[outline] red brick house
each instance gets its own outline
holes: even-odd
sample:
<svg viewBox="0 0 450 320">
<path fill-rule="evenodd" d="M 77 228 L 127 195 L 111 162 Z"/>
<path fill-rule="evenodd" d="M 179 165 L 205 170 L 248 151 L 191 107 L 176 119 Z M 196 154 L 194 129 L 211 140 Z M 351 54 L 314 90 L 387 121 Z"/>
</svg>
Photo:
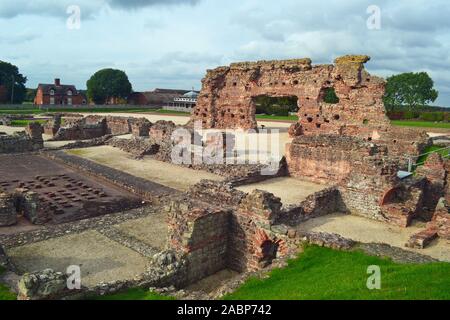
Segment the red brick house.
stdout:
<svg viewBox="0 0 450 320">
<path fill-rule="evenodd" d="M 39 84 L 37 89 L 36 96 L 34 100 L 34 104 L 39 105 L 82 105 L 87 103 L 86 96 L 82 93 L 78 91 L 74 85 L 63 85 L 60 83 L 60 79 L 55 79 L 54 84 Z"/>
</svg>

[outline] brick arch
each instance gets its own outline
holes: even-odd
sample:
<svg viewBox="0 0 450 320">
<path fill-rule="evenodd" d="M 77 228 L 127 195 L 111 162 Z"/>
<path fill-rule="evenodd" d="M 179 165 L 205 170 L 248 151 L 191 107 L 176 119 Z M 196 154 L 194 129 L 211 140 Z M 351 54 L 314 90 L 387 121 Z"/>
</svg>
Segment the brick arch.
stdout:
<svg viewBox="0 0 450 320">
<path fill-rule="evenodd" d="M 400 187 L 395 187 L 391 188 L 386 191 L 385 191 L 380 200 L 380 205 L 386 205 L 393 202 L 397 197 L 398 195 L 402 190 Z"/>
</svg>

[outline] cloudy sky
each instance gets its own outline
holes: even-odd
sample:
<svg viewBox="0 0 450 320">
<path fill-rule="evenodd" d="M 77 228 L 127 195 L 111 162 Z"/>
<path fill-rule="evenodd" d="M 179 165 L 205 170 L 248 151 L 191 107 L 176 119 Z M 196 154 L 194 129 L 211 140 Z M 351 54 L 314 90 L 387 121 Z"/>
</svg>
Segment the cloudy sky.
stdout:
<svg viewBox="0 0 450 320">
<path fill-rule="evenodd" d="M 346 54 L 367 54 L 373 58 L 366 66 L 371 73 L 383 76 L 412 71 L 428 71 L 441 94 L 436 104 L 450 106 L 450 7 L 447 0 L 393 0 L 389 1 L 375 0 L 225 0 L 0 0 L 0 59 L 17 65 L 28 78 L 27 87 L 36 87 L 39 82 L 51 82 L 53 78 L 60 77 L 63 83 L 74 84 L 83 89 L 88 78 L 98 69 L 110 67 L 126 70 L 135 91 L 156 88 L 200 88 L 200 81 L 207 69 L 237 61 L 310 57 L 314 63 L 331 63 L 335 57 Z M 369 29 L 366 21 L 372 17 L 366 10 L 374 4 L 381 9 L 380 29 Z M 81 12 L 80 28 L 76 28 L 75 11 L 70 10 L 74 4 Z"/>
</svg>

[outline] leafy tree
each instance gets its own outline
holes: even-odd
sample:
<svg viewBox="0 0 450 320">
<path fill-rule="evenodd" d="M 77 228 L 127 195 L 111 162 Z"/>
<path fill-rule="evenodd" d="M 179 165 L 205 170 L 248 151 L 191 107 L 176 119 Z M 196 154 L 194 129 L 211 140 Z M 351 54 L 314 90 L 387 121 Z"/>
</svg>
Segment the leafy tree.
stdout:
<svg viewBox="0 0 450 320">
<path fill-rule="evenodd" d="M 298 112 L 297 97 L 293 96 L 279 97 L 273 97 L 265 95 L 261 95 L 254 99 L 256 105 L 257 113 L 273 114 L 282 115 L 278 113 L 286 114 L 287 115 L 291 112 Z"/>
<path fill-rule="evenodd" d="M 10 102 L 11 100 L 12 89 L 14 88 L 13 103 L 21 104 L 25 97 L 26 93 L 26 89 L 25 85 L 27 78 L 22 75 L 19 71 L 17 66 L 4 61 L 0 61 L 0 86 L 4 86 L 6 90 L 6 96 L 3 102 Z"/>
<path fill-rule="evenodd" d="M 434 82 L 426 72 L 420 72 L 418 73 L 404 73 L 392 76 L 387 79 L 385 96 L 384 97 L 384 102 L 389 111 L 392 111 L 396 108 L 401 107 L 405 107 L 410 110 L 427 105 L 427 104 L 436 100 L 438 96 L 438 91 L 434 89 Z"/>
<path fill-rule="evenodd" d="M 339 99 L 338 96 L 337 96 L 334 88 L 326 88 L 325 90 L 324 99 L 323 97 L 324 102 L 332 104 L 336 104 L 339 103 Z"/>
<path fill-rule="evenodd" d="M 124 71 L 109 68 L 97 71 L 87 82 L 87 94 L 88 98 L 98 104 L 105 104 L 112 99 L 126 99 L 132 91 L 132 87 L 127 76 Z"/>
<path fill-rule="evenodd" d="M 24 101 L 29 102 L 33 102 L 35 98 L 37 91 L 37 89 L 26 88 L 26 93 Z"/>
</svg>

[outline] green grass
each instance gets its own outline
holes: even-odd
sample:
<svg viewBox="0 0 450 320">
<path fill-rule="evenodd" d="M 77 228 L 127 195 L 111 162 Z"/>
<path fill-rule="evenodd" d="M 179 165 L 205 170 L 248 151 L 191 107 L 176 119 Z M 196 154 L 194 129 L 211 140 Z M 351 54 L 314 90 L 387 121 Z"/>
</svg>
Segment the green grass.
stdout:
<svg viewBox="0 0 450 320">
<path fill-rule="evenodd" d="M 289 261 L 287 268 L 273 270 L 267 279 L 261 279 L 251 278 L 235 292 L 223 298 L 230 300 L 276 300 L 280 299 L 289 300 L 306 300 L 315 299 L 326 300 L 331 299 L 360 300 L 372 299 L 376 300 L 391 299 L 450 299 L 450 263 L 416 264 L 397 264 L 388 259 L 369 256 L 359 251 L 338 251 L 322 247 L 310 246 L 296 259 Z M 365 286 L 368 277 L 367 268 L 371 265 L 378 265 L 381 270 L 381 290 L 370 290 Z"/>
<path fill-rule="evenodd" d="M 36 122 L 42 124 L 43 124 L 48 121 L 46 120 L 12 120 L 11 122 L 11 126 L 16 127 L 24 127 L 28 125 L 30 123 Z"/>
<path fill-rule="evenodd" d="M 113 295 L 98 296 L 91 299 L 92 300 L 174 300 L 175 298 L 169 296 L 165 296 L 154 293 L 150 291 L 139 288 L 134 288 L 126 291 L 122 293 L 112 294 Z"/>
<path fill-rule="evenodd" d="M 440 122 L 439 123 L 423 121 L 419 121 L 399 120 L 395 120 L 391 121 L 391 123 L 396 126 L 418 127 L 431 128 L 439 128 L 450 129 L 450 123 Z"/>
<path fill-rule="evenodd" d="M 277 120 L 294 121 L 298 121 L 298 117 L 297 115 L 283 116 L 262 115 L 256 115 L 256 119 L 265 120 Z"/>
<path fill-rule="evenodd" d="M 10 291 L 7 287 L 1 284 L 0 285 L 0 300 L 16 300 L 16 295 Z M 0 275 L 5 271 L 1 266 L 0 268 Z"/>
<path fill-rule="evenodd" d="M 27 114 L 37 114 L 42 113 L 44 112 L 38 109 L 14 109 L 10 110 L 6 109 L 0 109 L 0 115 L 3 114 L 16 114 L 20 115 Z"/>
<path fill-rule="evenodd" d="M 142 112 L 150 112 L 155 110 L 147 108 L 87 108 L 58 108 L 46 110 L 47 109 L 40 109 L 36 108 L 34 109 L 0 109 L 0 114 L 31 114 L 54 113 L 61 112 L 84 113 L 104 113 L 131 112 L 135 113 Z"/>
<path fill-rule="evenodd" d="M 158 110 L 149 110 L 149 112 L 165 114 L 172 114 L 179 115 L 177 114 L 184 115 L 189 115 L 192 113 L 183 111 L 177 111 L 161 109 L 156 109 Z"/>
</svg>

